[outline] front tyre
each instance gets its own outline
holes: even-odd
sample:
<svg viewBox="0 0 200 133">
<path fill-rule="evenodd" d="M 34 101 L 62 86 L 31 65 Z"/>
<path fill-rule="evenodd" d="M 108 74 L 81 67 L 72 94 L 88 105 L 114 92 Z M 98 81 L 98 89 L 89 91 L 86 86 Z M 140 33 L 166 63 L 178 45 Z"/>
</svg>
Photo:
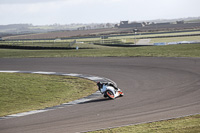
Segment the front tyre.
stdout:
<svg viewBox="0 0 200 133">
<path fill-rule="evenodd" d="M 107 97 L 111 99 L 115 99 L 115 97 L 112 91 L 108 90 L 106 92 Z"/>
</svg>

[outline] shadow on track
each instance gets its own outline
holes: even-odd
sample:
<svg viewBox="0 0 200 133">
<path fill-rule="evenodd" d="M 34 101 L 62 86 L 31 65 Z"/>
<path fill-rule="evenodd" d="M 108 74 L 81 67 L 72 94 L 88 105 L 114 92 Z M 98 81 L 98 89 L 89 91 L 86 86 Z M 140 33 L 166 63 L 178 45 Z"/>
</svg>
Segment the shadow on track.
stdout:
<svg viewBox="0 0 200 133">
<path fill-rule="evenodd" d="M 78 103 L 81 104 L 94 103 L 102 102 L 111 100 L 112 99 L 103 98 L 101 99 L 96 99 L 89 101 L 84 102 L 82 103 Z"/>
</svg>

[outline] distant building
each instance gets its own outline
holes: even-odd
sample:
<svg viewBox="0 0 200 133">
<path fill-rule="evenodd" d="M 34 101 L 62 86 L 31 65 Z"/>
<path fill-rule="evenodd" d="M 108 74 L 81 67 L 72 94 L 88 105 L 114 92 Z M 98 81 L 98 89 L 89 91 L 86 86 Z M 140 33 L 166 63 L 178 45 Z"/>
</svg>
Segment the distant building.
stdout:
<svg viewBox="0 0 200 133">
<path fill-rule="evenodd" d="M 115 25 L 115 27 L 122 28 L 134 28 L 143 27 L 143 24 L 141 23 L 134 22 L 130 23 L 129 21 L 121 21 L 119 25 Z"/>
<path fill-rule="evenodd" d="M 120 24 L 115 24 L 114 27 L 119 27 Z"/>
<path fill-rule="evenodd" d="M 143 27 L 147 26 L 153 23 L 154 22 L 142 22 Z"/>
<path fill-rule="evenodd" d="M 129 23 L 129 21 L 122 21 L 121 20 L 120 25 L 128 25 Z"/>
<path fill-rule="evenodd" d="M 157 25 L 170 25 L 172 23 L 168 22 L 164 22 L 166 23 L 154 23 Z"/>
<path fill-rule="evenodd" d="M 112 28 L 114 26 L 110 23 L 106 23 L 106 28 Z"/>
<path fill-rule="evenodd" d="M 176 21 L 176 24 L 184 24 L 184 23 L 183 19 L 182 21 Z"/>
<path fill-rule="evenodd" d="M 87 28 L 83 27 L 79 27 L 79 28 L 76 29 L 78 30 L 85 30 Z"/>
</svg>

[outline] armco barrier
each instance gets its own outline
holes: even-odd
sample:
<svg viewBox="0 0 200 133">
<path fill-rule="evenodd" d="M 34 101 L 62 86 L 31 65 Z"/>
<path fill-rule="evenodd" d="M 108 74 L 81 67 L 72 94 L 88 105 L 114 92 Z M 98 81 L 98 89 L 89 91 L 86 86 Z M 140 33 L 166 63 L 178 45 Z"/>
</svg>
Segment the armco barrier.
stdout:
<svg viewBox="0 0 200 133">
<path fill-rule="evenodd" d="M 126 44 L 106 44 L 94 43 L 94 45 L 108 46 L 111 47 L 136 47 L 149 46 L 154 46 L 152 45 L 140 45 L 128 44 L 130 45 Z"/>
<path fill-rule="evenodd" d="M 34 46 L 22 46 L 8 45 L 0 45 L 0 48 L 9 49 L 20 49 L 35 50 L 72 50 L 77 48 L 69 47 L 48 47 Z M 81 49 L 94 49 L 92 48 L 78 48 Z"/>
<path fill-rule="evenodd" d="M 162 45 L 166 45 L 166 43 L 164 42 L 160 42 L 162 43 L 154 43 L 154 45 L 158 46 Z"/>
</svg>

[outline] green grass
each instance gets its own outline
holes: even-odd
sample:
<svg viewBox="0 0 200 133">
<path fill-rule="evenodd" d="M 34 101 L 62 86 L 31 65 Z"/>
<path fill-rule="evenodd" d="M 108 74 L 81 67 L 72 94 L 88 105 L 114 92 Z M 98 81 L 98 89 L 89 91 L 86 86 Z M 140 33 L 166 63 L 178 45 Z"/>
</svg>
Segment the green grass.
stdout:
<svg viewBox="0 0 200 133">
<path fill-rule="evenodd" d="M 190 116 L 182 118 L 173 119 L 169 120 L 156 122 L 143 124 L 129 126 L 117 128 L 103 130 L 91 132 L 89 133 L 172 133 L 170 132 L 179 133 L 199 133 L 200 131 L 200 115 L 193 115 L 195 116 Z"/>
<path fill-rule="evenodd" d="M 34 57 L 136 57 L 140 56 L 155 57 L 200 57 L 200 44 L 181 44 L 179 45 L 156 46 L 136 47 L 126 48 L 106 47 L 99 48 L 95 49 L 73 50 L 18 50 L 4 49 L 0 49 L 0 58 L 13 58 Z"/>
<path fill-rule="evenodd" d="M 65 76 L 47 75 L 31 74 L 9 73 L 0 73 L 0 116 L 3 116 L 16 113 L 46 108 L 46 107 L 50 107 L 71 101 L 76 100 L 85 96 L 87 96 L 97 91 L 97 88 L 95 83 L 91 81 L 84 79 L 73 77 Z"/>
</svg>

